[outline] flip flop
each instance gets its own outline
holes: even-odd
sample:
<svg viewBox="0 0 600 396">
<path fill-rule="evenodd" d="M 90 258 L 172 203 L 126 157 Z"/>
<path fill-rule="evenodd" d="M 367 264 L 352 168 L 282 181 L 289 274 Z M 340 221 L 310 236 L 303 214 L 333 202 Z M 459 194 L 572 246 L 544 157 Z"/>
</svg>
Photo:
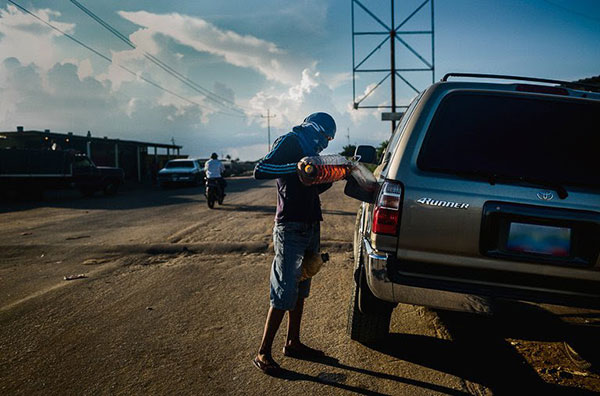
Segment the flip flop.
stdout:
<svg viewBox="0 0 600 396">
<path fill-rule="evenodd" d="M 320 350 L 316 349 L 303 345 L 302 347 L 298 348 L 291 347 L 287 346 L 283 348 L 283 352 L 284 356 L 300 359 L 315 359 L 322 358 L 326 356 L 324 352 Z"/>
<path fill-rule="evenodd" d="M 265 363 L 259 360 L 258 357 L 255 357 L 252 362 L 254 366 L 260 370 L 265 374 L 272 376 L 274 376 L 278 375 L 281 371 L 281 367 L 277 363 L 273 361 L 270 363 Z"/>
</svg>

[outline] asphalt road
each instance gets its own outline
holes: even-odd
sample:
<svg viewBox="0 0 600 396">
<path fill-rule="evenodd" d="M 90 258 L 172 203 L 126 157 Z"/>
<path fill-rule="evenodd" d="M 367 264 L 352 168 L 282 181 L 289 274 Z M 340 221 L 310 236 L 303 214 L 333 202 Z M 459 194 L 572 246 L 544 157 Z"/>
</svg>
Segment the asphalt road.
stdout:
<svg viewBox="0 0 600 396">
<path fill-rule="evenodd" d="M 496 315 L 486 318 L 401 305 L 393 313 L 390 337 L 379 345 L 365 346 L 349 340 L 345 332 L 347 308 L 352 286 L 352 229 L 358 202 L 344 196 L 342 183 L 322 195 L 325 220 L 322 227 L 323 251 L 329 251 L 332 259 L 314 279 L 311 297 L 307 300 L 302 332 L 305 343 L 324 350 L 328 357 L 315 363 L 282 357 L 281 350 L 285 335 L 285 322 L 276 338 L 274 356 L 285 370 L 282 378 L 266 377 L 250 364 L 259 344 L 268 304 L 268 277 L 272 254 L 271 234 L 275 207 L 275 187 L 273 181 L 261 182 L 246 178 L 231 179 L 224 205 L 208 210 L 201 188 L 160 189 L 148 187 L 123 191 L 114 197 L 81 198 L 76 192 L 50 192 L 42 202 L 0 201 L 0 394 L 185 394 L 196 395 L 239 394 L 361 394 L 365 395 L 498 394 L 582 394 L 600 390 L 600 376 L 573 363 L 562 350 L 565 339 L 589 360 L 594 361 L 600 313 L 519 303 L 502 303 Z"/>
</svg>

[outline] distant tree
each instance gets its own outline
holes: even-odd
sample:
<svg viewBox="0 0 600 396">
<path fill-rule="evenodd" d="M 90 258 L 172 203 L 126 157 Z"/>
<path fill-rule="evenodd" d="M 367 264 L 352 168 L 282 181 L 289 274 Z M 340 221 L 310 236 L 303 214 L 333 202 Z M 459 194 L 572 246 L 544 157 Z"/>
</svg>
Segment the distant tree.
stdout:
<svg viewBox="0 0 600 396">
<path fill-rule="evenodd" d="M 356 146 L 351 144 L 343 147 L 343 151 L 339 153 L 341 154 L 340 155 L 347 157 L 353 157 L 356 149 Z"/>
<path fill-rule="evenodd" d="M 228 160 L 231 160 L 231 156 L 228 154 L 224 157 Z"/>
<path fill-rule="evenodd" d="M 388 145 L 388 141 L 383 141 L 376 149 L 378 161 L 380 161 Z"/>
</svg>

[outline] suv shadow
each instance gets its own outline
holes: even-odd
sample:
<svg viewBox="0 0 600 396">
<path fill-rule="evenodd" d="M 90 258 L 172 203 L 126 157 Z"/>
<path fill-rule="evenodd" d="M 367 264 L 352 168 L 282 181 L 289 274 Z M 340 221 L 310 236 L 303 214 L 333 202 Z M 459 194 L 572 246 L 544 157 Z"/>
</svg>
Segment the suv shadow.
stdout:
<svg viewBox="0 0 600 396">
<path fill-rule="evenodd" d="M 597 367 L 600 360 L 600 355 L 597 343 L 597 327 L 576 325 L 563 322 L 559 317 L 537 305 L 515 302 L 500 302 L 493 316 L 481 316 L 473 314 L 447 311 L 437 311 L 438 316 L 452 339 L 448 340 L 418 335 L 391 333 L 385 342 L 369 346 L 380 352 L 394 357 L 457 376 L 471 382 L 485 386 L 495 394 L 597 394 L 589 390 L 585 390 L 564 385 L 548 384 L 523 357 L 508 339 L 553 342 L 567 341 L 583 357 Z M 566 366 L 574 366 L 561 348 Z"/>
</svg>

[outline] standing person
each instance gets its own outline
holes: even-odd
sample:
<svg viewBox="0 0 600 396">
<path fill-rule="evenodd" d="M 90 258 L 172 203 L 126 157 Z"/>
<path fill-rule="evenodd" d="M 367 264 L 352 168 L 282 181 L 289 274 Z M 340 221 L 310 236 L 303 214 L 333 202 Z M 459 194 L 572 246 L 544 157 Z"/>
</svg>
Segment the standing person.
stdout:
<svg viewBox="0 0 600 396">
<path fill-rule="evenodd" d="M 270 276 L 270 308 L 268 312 L 261 344 L 253 364 L 266 374 L 275 375 L 281 371 L 280 367 L 272 358 L 272 344 L 286 311 L 288 311 L 287 339 L 283 351 L 284 356 L 300 358 L 314 358 L 325 356 L 323 352 L 304 345 L 300 340 L 300 328 L 305 298 L 309 295 L 311 279 L 300 281 L 302 260 L 306 252 L 318 252 L 320 248 L 320 222 L 322 218 L 319 195 L 331 186 L 331 184 L 306 186 L 301 183 L 297 174 L 297 164 L 302 157 L 318 155 L 335 136 L 336 126 L 334 119 L 328 114 L 320 112 L 309 115 L 301 125 L 293 127 L 292 131 L 280 137 L 274 142 L 272 150 L 256 165 L 253 176 L 257 179 L 277 179 L 277 206 L 273 235 L 275 256 L 272 264 Z"/>
<path fill-rule="evenodd" d="M 225 196 L 225 189 L 226 183 L 222 175 L 225 169 L 224 166 L 220 160 L 218 160 L 218 156 L 216 152 L 211 154 L 211 159 L 206 162 L 204 168 L 207 179 L 217 179 L 221 188 L 224 198 Z"/>
</svg>

